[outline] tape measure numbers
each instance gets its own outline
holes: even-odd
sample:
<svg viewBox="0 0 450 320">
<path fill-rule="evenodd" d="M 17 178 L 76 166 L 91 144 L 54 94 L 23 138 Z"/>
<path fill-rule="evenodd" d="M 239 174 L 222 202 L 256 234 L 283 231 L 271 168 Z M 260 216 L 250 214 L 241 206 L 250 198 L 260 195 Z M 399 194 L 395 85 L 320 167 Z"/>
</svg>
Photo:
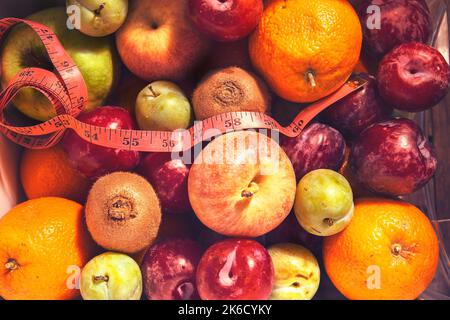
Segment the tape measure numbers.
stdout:
<svg viewBox="0 0 450 320">
<path fill-rule="evenodd" d="M 194 124 L 189 130 L 181 130 L 173 132 L 111 129 L 93 126 L 79 121 L 75 118 L 82 112 L 88 100 L 88 93 L 86 85 L 78 68 L 66 52 L 53 32 L 47 27 L 38 23 L 26 20 L 14 18 L 0 19 L 0 41 L 10 28 L 19 23 L 24 23 L 33 29 L 41 39 L 55 68 L 56 73 L 38 68 L 27 68 L 20 71 L 0 94 L 0 130 L 8 138 L 19 145 L 32 149 L 48 148 L 57 144 L 67 129 L 72 129 L 83 139 L 94 144 L 106 147 L 147 152 L 176 152 L 188 150 L 196 144 L 209 139 L 214 135 L 231 131 L 246 129 L 264 129 L 277 130 L 286 136 L 293 137 L 298 136 L 307 124 L 322 111 L 347 95 L 357 90 L 365 84 L 367 80 L 357 77 L 352 78 L 337 91 L 329 96 L 303 109 L 289 126 L 283 127 L 275 120 L 266 114 L 254 112 L 232 112 L 221 114 Z M 21 88 L 30 87 L 41 92 L 50 100 L 58 115 L 50 120 L 37 125 L 25 127 L 14 126 L 7 123 L 3 111 Z"/>
</svg>

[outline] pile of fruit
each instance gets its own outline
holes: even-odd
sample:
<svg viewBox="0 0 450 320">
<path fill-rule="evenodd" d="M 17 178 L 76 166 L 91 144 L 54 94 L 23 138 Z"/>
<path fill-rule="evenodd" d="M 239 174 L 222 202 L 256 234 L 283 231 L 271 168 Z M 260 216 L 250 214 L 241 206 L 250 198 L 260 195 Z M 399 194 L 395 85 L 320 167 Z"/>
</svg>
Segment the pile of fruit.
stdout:
<svg viewBox="0 0 450 320">
<path fill-rule="evenodd" d="M 328 108 L 295 138 L 281 137 L 280 142 L 267 132 L 251 130 L 232 131 L 216 137 L 195 154 L 147 153 L 114 149 L 91 144 L 69 129 L 57 147 L 41 150 L 24 150 L 19 175 L 27 198 L 0 219 L 0 297 L 7 299 L 76 299 L 143 299 L 312 299 L 328 279 L 348 299 L 416 299 L 434 279 L 439 259 L 438 237 L 424 212 L 398 198 L 415 192 L 431 180 L 438 165 L 431 146 L 415 121 L 393 117 L 394 109 L 405 114 L 430 109 L 446 96 L 449 88 L 450 72 L 447 62 L 437 50 L 426 44 L 431 36 L 430 10 L 424 0 L 338 0 L 138 0 L 67 1 L 67 7 L 48 8 L 26 18 L 51 27 L 82 73 L 90 99 L 79 121 L 104 128 L 170 131 L 189 128 L 194 122 L 232 111 L 251 111 L 271 114 L 278 122 L 286 124 L 308 103 L 314 102 L 338 90 L 355 71 L 368 81 L 366 85 Z M 28 26 L 16 26 L 4 39 L 0 52 L 1 82 L 4 87 L 25 66 L 54 70 L 40 40 Z M 53 105 L 39 92 L 25 88 L 15 98 L 12 105 L 31 121 L 47 121 L 56 115 Z M 79 23 L 79 31 L 67 27 Z"/>
</svg>

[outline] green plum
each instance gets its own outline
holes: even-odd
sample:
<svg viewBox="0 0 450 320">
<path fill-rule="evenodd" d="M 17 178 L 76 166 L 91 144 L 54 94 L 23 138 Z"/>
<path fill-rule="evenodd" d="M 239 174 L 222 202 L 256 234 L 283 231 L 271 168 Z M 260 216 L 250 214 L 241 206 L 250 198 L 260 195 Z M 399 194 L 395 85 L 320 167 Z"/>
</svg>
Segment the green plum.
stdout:
<svg viewBox="0 0 450 320">
<path fill-rule="evenodd" d="M 130 257 L 124 254 L 111 252 L 106 252 L 94 258 L 87 263 L 81 272 L 80 283 L 81 294 L 84 300 L 140 300 L 143 288 L 141 271 L 139 265 Z"/>
<path fill-rule="evenodd" d="M 287 243 L 273 245 L 268 251 L 272 259 L 275 273 L 274 278 L 274 286 L 270 298 L 272 300 L 311 300 L 319 288 L 320 278 L 320 270 L 318 262 L 314 255 L 307 249 L 299 245 Z"/>
<path fill-rule="evenodd" d="M 319 236 L 329 236 L 340 232 L 350 223 L 354 209 L 352 188 L 345 177 L 334 171 L 326 169 L 320 169 L 311 172 L 304 176 L 300 181 L 297 188 L 296 197 L 294 206 L 295 214 L 301 226 L 310 233 Z"/>
<path fill-rule="evenodd" d="M 107 38 L 94 38 L 86 36 L 76 30 L 68 30 L 67 23 L 66 7 L 54 7 L 37 12 L 26 19 L 43 24 L 52 29 L 67 52 L 77 65 L 87 85 L 89 100 L 84 111 L 90 111 L 103 104 L 113 88 L 118 76 L 120 68 L 120 62 L 115 49 L 114 42 Z M 35 32 L 25 25 L 20 25 L 15 27 L 7 37 L 0 55 L 1 59 L 1 83 L 4 88 L 19 71 L 27 67 L 37 67 L 50 70 L 54 70 L 43 44 Z M 48 120 L 56 115 L 55 109 L 44 95 L 33 89 L 27 88 L 21 90 L 15 98 L 13 102 L 16 108 L 29 117 L 41 121 Z"/>
<path fill-rule="evenodd" d="M 139 126 L 142 130 L 150 130 L 173 131 L 179 129 L 186 129 L 193 124 L 193 111 L 189 101 L 179 87 L 173 83 L 166 81 L 156 81 L 145 87 L 138 95 L 136 102 L 135 112 Z"/>
<path fill-rule="evenodd" d="M 66 3 L 69 10 L 71 6 L 78 6 L 81 17 L 80 26 L 80 31 L 85 34 L 94 37 L 101 37 L 109 35 L 117 31 L 124 22 L 127 16 L 128 8 L 128 0 L 67 0 Z"/>
</svg>

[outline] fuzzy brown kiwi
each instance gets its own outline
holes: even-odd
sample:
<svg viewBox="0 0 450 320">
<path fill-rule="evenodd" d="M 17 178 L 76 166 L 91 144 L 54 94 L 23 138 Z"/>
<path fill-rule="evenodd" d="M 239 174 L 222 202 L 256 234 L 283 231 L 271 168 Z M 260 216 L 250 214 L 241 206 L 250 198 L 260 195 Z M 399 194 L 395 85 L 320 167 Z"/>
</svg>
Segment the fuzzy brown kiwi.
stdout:
<svg viewBox="0 0 450 320">
<path fill-rule="evenodd" d="M 195 114 L 197 120 L 202 120 L 222 113 L 240 111 L 250 111 L 266 113 L 270 112 L 270 103 L 271 101 L 270 94 L 264 82 L 253 74 L 238 67 L 228 67 L 228 68 L 217 70 L 209 74 L 202 80 L 193 93 L 192 102 Z"/>
<path fill-rule="evenodd" d="M 153 187 L 143 178 L 135 174 L 122 172 L 116 172 L 105 176 L 97 180 L 90 191 L 86 205 L 86 223 L 92 237 L 99 245 L 108 250 L 129 253 L 135 253 L 151 245 L 156 239 L 159 229 L 161 221 L 161 209 L 159 201 Z"/>
</svg>

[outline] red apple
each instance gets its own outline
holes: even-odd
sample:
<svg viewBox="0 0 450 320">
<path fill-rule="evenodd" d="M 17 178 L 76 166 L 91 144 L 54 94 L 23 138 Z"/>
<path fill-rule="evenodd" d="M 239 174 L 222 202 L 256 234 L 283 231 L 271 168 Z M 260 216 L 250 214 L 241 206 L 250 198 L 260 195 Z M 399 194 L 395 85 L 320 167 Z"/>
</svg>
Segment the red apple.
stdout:
<svg viewBox="0 0 450 320">
<path fill-rule="evenodd" d="M 201 33 L 195 29 L 189 18 L 187 0 L 140 0 L 131 2 L 127 19 L 125 23 L 116 34 L 116 41 L 118 50 L 123 62 L 132 73 L 147 81 L 160 80 L 179 80 L 184 78 L 202 59 L 208 50 L 209 43 Z"/>
<path fill-rule="evenodd" d="M 193 300 L 198 298 L 196 286 L 196 270 L 202 254 L 200 246 L 194 241 L 186 239 L 170 239 L 159 243 L 151 247 L 146 253 L 142 263 L 142 273 L 144 285 L 144 294 L 150 300 Z"/>
<path fill-rule="evenodd" d="M 387 105 L 381 98 L 378 93 L 376 78 L 367 74 L 360 75 L 368 80 L 367 84 L 359 90 L 345 97 L 324 111 L 323 116 L 329 124 L 343 133 L 346 137 L 351 139 L 358 136 L 364 129 L 377 122 L 388 119 L 392 112 L 392 108 Z"/>
<path fill-rule="evenodd" d="M 296 186 L 295 174 L 288 157 L 275 141 L 262 134 L 251 131 L 237 131 L 220 136 L 207 145 L 197 157 L 191 168 L 188 181 L 189 198 L 195 213 L 201 222 L 218 233 L 229 236 L 246 237 L 258 237 L 272 230 L 282 222 L 291 210 L 295 196 Z"/>
<path fill-rule="evenodd" d="M 189 166 L 185 164 L 181 159 L 172 159 L 172 153 L 151 153 L 144 157 L 138 168 L 138 173 L 147 179 L 156 191 L 163 210 L 170 213 L 184 213 L 192 211 L 189 201 L 187 183 L 189 172 Z"/>
<path fill-rule="evenodd" d="M 395 47 L 404 43 L 415 41 L 426 43 L 431 35 L 431 26 L 430 13 L 426 1 L 422 0 L 363 0 L 357 5 L 363 31 L 365 49 L 378 58 L 382 58 L 387 53 Z M 376 15 L 380 13 L 379 17 Z"/>
<path fill-rule="evenodd" d="M 318 123 L 313 123 L 303 130 L 300 135 L 294 138 L 284 137 L 282 139 L 281 145 L 291 161 L 295 171 L 297 181 L 309 172 L 318 169 L 327 169 L 338 170 L 341 166 L 344 160 L 345 152 L 345 141 L 342 135 L 336 130 L 324 124 Z"/>
<path fill-rule="evenodd" d="M 416 42 L 411 42 L 397 47 L 384 57 L 380 64 L 378 74 L 378 86 L 380 94 L 385 101 L 397 109 L 410 112 L 418 112 L 428 109 L 432 107 L 445 97 L 449 90 L 450 76 L 449 65 L 439 51 L 427 45 Z"/>
<path fill-rule="evenodd" d="M 89 178 L 94 179 L 111 172 L 120 171 L 131 171 L 139 164 L 140 158 L 140 153 L 135 151 L 122 150 L 109 148 L 92 144 L 79 137 L 74 131 L 70 130 L 66 134 L 62 141 L 62 145 L 71 163 L 84 175 Z M 94 110 L 90 112 L 81 114 L 78 118 L 81 122 L 95 126 L 103 127 L 111 129 L 137 129 L 128 111 L 120 107 L 105 106 Z"/>
<path fill-rule="evenodd" d="M 437 161 L 429 143 L 423 135 L 419 127 L 411 120 L 399 118 L 375 124 L 363 131 L 352 147 L 350 158 L 350 163 L 359 181 L 373 191 L 379 193 L 396 196 L 411 194 L 426 184 L 432 177 L 436 171 Z"/>
<path fill-rule="evenodd" d="M 243 38 L 250 34 L 252 30 L 256 27 L 262 15 L 263 9 L 263 0 L 189 0 L 190 15 L 195 25 L 203 32 L 215 40 L 222 41 L 235 41 Z"/>
<path fill-rule="evenodd" d="M 255 241 L 251 240 L 228 239 L 217 243 L 210 247 L 204 254 L 200 261 L 197 271 L 197 286 L 201 299 L 206 300 L 266 300 L 270 296 L 272 289 L 274 273 L 273 265 L 269 254 L 265 248 Z"/>
</svg>

